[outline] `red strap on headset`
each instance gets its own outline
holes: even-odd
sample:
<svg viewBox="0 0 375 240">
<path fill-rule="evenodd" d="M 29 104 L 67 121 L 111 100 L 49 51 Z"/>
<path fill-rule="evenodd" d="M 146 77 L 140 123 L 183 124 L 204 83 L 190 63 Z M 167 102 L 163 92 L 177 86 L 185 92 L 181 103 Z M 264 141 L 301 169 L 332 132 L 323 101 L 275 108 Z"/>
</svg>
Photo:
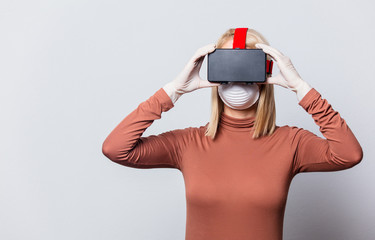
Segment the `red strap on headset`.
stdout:
<svg viewBox="0 0 375 240">
<path fill-rule="evenodd" d="M 266 69 L 267 73 L 272 74 L 273 62 L 272 60 L 266 60 L 267 64 Z"/>
<path fill-rule="evenodd" d="M 246 45 L 246 36 L 248 28 L 236 28 L 235 30 L 233 42 L 233 49 L 239 48 L 241 49 L 245 49 Z"/>
<path fill-rule="evenodd" d="M 236 28 L 235 31 L 233 41 L 233 49 L 237 49 L 237 48 L 241 49 L 245 49 L 246 47 L 246 37 L 248 28 Z M 273 62 L 272 60 L 266 60 L 266 64 L 267 64 L 266 68 L 266 72 L 270 74 L 272 74 Z"/>
</svg>

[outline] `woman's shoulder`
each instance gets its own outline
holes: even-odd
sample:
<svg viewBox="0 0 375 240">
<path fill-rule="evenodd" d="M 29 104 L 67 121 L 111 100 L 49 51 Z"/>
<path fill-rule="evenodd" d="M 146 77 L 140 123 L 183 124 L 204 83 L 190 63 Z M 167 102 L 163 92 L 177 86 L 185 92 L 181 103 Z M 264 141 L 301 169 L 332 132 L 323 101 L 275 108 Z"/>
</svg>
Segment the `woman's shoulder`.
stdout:
<svg viewBox="0 0 375 240">
<path fill-rule="evenodd" d="M 182 131 L 183 131 L 188 134 L 191 138 L 200 138 L 205 137 L 205 133 L 207 129 L 209 122 L 208 122 L 204 125 L 202 125 L 193 127 L 193 126 L 182 129 Z"/>
<path fill-rule="evenodd" d="M 187 138 L 193 138 L 193 137 L 201 135 L 202 131 L 203 133 L 205 129 L 205 126 L 200 126 L 196 127 L 190 126 L 188 127 L 180 128 L 168 131 L 168 132 L 172 133 L 176 136 Z"/>
<path fill-rule="evenodd" d="M 278 133 L 286 138 L 290 138 L 293 139 L 297 137 L 303 133 L 308 132 L 310 132 L 309 131 L 301 127 L 295 126 L 296 125 L 291 125 L 285 124 L 287 125 L 278 126 Z"/>
</svg>

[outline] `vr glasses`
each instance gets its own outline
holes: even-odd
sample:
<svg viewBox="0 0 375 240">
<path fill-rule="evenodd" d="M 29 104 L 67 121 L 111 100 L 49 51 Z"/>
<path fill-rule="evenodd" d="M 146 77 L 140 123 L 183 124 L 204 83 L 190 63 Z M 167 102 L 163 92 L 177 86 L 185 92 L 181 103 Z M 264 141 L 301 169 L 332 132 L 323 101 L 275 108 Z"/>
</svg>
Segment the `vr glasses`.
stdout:
<svg viewBox="0 0 375 240">
<path fill-rule="evenodd" d="M 220 83 L 237 82 L 253 83 L 258 82 L 266 82 L 266 74 L 272 74 L 273 60 L 266 60 L 266 53 L 261 49 L 246 49 L 246 38 L 247 28 L 236 28 L 235 31 L 233 43 L 233 49 L 218 49 L 208 54 L 207 63 L 207 80 L 210 82 Z"/>
</svg>

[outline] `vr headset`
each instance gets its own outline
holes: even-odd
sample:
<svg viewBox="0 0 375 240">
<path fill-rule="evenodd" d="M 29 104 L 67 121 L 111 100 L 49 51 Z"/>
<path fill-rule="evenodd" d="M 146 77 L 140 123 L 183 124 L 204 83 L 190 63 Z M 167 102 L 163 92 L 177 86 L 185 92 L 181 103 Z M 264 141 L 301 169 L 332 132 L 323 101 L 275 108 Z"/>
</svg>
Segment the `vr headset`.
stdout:
<svg viewBox="0 0 375 240">
<path fill-rule="evenodd" d="M 208 54 L 207 63 L 207 81 L 217 83 L 240 82 L 250 83 L 261 82 L 266 82 L 266 74 L 272 74 L 273 60 L 266 60 L 266 53 L 261 49 L 246 49 L 246 38 L 247 28 L 236 28 L 235 31 L 233 43 L 233 49 L 216 49 L 212 52 Z"/>
</svg>

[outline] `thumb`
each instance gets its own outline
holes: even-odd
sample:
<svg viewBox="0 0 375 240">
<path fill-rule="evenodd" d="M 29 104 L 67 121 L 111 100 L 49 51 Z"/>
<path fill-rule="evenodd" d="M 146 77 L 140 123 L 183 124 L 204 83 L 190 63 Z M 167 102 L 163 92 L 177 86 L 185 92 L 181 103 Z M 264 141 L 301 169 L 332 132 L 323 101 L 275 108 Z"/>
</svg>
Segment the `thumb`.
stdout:
<svg viewBox="0 0 375 240">
<path fill-rule="evenodd" d="M 275 76 L 269 77 L 267 79 L 267 83 L 270 84 L 274 84 L 278 85 L 282 83 L 283 77 L 280 73 Z"/>
<path fill-rule="evenodd" d="M 199 83 L 199 88 L 203 88 L 216 86 L 220 86 L 220 83 L 212 83 L 207 80 L 205 80 L 201 79 Z"/>
</svg>

